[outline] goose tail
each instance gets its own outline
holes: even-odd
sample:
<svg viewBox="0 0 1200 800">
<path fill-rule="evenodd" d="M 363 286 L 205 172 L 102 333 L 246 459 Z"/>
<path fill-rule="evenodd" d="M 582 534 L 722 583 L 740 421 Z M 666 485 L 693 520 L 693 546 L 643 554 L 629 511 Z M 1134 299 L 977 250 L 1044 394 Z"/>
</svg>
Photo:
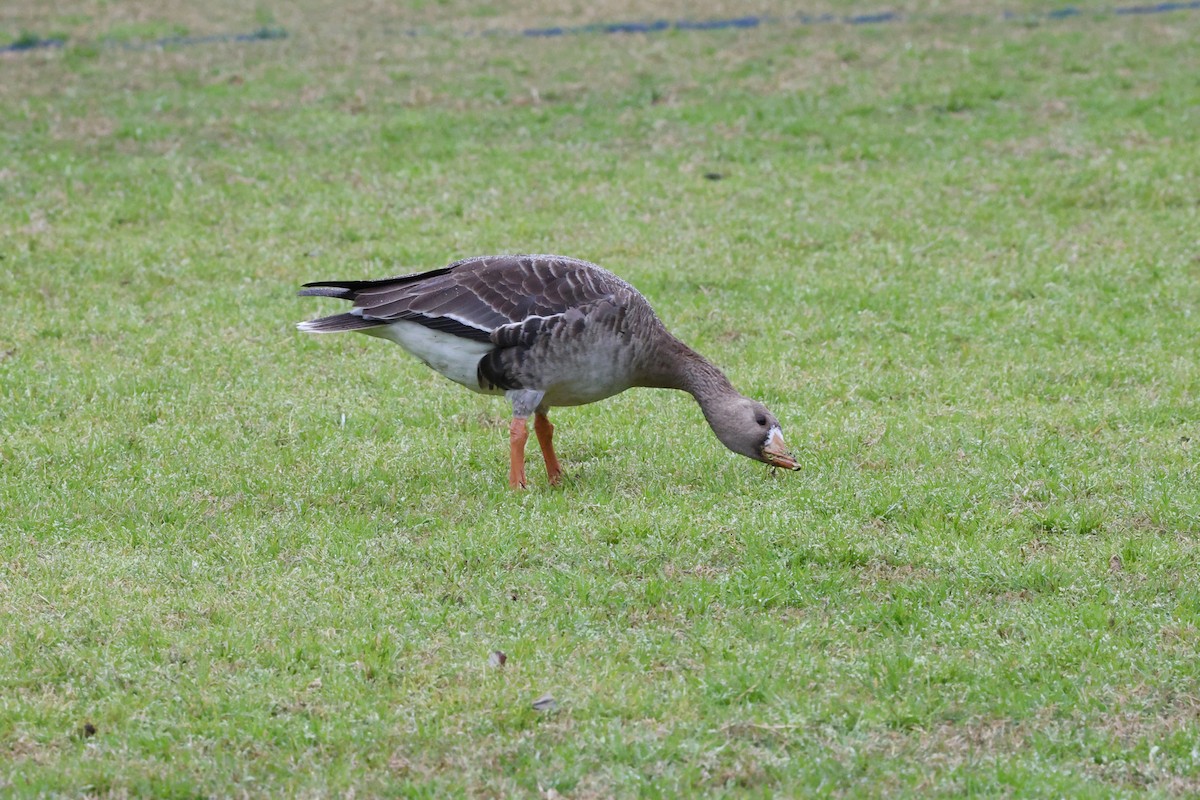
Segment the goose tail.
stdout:
<svg viewBox="0 0 1200 800">
<path fill-rule="evenodd" d="M 309 333 L 331 333 L 362 330 L 377 327 L 388 323 L 381 321 L 365 319 L 361 316 L 351 312 L 347 312 L 298 323 L 297 328 L 301 331 Z"/>
</svg>

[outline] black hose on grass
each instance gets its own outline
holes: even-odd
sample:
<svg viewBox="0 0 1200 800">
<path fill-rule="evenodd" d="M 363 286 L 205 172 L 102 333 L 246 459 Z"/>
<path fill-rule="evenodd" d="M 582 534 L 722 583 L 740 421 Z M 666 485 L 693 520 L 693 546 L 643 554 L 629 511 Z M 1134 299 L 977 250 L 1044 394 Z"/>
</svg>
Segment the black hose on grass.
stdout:
<svg viewBox="0 0 1200 800">
<path fill-rule="evenodd" d="M 876 25 L 920 18 L 891 11 L 874 13 L 850 15 L 821 14 L 817 15 L 801 14 L 785 16 L 753 15 L 702 20 L 655 20 L 647 22 L 596 23 L 579 26 L 556 26 L 509 31 L 492 29 L 484 31 L 482 35 L 514 35 L 538 38 L 592 34 L 649 34 L 667 31 L 703 31 L 756 28 L 764 25 L 786 23 L 805 25 L 835 24 L 858 25 Z M 1000 17 L 1007 21 L 1033 22 L 1059 20 L 1088 15 L 1126 17 L 1200 10 L 1200 0 L 1186 0 L 1182 2 L 1165 2 L 1114 7 L 1106 9 L 1086 9 L 1070 6 L 1039 12 L 1004 12 Z M 149 49 L 223 43 L 246 43 L 283 39 L 289 35 L 283 28 L 267 27 L 247 33 L 238 33 L 166 37 L 147 42 L 119 42 L 101 39 L 100 44 L 128 49 Z M 14 53 L 62 47 L 68 42 L 65 37 L 42 38 L 26 34 L 14 42 L 0 47 L 0 53 Z M 417 37 L 431 32 L 427 29 L 409 29 L 404 34 Z M 959 16 L 980 17 L 984 14 L 967 12 Z"/>
</svg>

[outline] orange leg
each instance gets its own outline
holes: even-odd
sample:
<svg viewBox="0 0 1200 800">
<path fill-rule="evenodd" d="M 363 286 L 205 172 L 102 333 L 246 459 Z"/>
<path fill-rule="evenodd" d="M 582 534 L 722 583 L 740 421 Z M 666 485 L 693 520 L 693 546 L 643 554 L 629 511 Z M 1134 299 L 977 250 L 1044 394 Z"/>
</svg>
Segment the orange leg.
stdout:
<svg viewBox="0 0 1200 800">
<path fill-rule="evenodd" d="M 546 466 L 549 481 L 550 485 L 560 485 L 562 477 L 562 471 L 553 448 L 552 440 L 554 428 L 546 415 L 538 412 L 535 416 L 534 428 L 543 456 Z"/>
<path fill-rule="evenodd" d="M 523 489 L 527 487 L 524 460 L 525 445 L 528 437 L 527 422 L 525 418 L 515 417 L 510 424 L 510 462 L 509 481 L 511 489 Z"/>
</svg>

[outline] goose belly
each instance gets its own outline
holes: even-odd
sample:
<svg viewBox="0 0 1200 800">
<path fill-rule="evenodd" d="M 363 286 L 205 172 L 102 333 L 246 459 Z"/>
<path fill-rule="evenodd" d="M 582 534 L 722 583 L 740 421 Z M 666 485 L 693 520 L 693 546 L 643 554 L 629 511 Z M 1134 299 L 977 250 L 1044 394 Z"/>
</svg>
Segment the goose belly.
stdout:
<svg viewBox="0 0 1200 800">
<path fill-rule="evenodd" d="M 387 325 L 363 330 L 368 334 L 395 342 L 428 366 L 451 380 L 477 392 L 484 392 L 478 381 L 478 364 L 481 358 L 492 349 L 492 345 L 460 337 L 450 333 L 431 329 L 414 322 L 399 321 Z"/>
<path fill-rule="evenodd" d="M 552 406 L 570 406 L 587 404 L 615 395 L 631 387 L 634 383 L 632 365 L 620 352 L 579 352 L 561 355 L 550 366 L 546 366 L 538 388 L 544 390 L 546 404 Z"/>
</svg>

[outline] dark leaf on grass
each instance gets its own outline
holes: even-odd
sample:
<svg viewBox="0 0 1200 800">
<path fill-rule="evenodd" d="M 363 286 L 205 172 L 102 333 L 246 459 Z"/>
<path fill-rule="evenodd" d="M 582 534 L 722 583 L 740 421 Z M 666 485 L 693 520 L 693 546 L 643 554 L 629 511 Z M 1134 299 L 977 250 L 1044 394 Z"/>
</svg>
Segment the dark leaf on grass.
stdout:
<svg viewBox="0 0 1200 800">
<path fill-rule="evenodd" d="M 85 722 L 82 728 L 82 735 L 86 738 L 94 736 L 97 732 L 97 729 L 95 725 L 89 721 L 90 722 Z"/>
<path fill-rule="evenodd" d="M 508 659 L 504 652 L 498 650 L 494 650 L 489 654 L 488 664 L 490 667 L 497 668 L 503 667 Z"/>
<path fill-rule="evenodd" d="M 725 177 L 724 174 L 716 172 L 706 172 L 703 177 L 707 180 L 713 181 L 717 181 L 722 179 Z"/>
<path fill-rule="evenodd" d="M 532 707 L 539 712 L 549 712 L 555 710 L 557 706 L 557 702 L 550 693 L 546 693 L 537 699 L 532 703 Z"/>
</svg>

